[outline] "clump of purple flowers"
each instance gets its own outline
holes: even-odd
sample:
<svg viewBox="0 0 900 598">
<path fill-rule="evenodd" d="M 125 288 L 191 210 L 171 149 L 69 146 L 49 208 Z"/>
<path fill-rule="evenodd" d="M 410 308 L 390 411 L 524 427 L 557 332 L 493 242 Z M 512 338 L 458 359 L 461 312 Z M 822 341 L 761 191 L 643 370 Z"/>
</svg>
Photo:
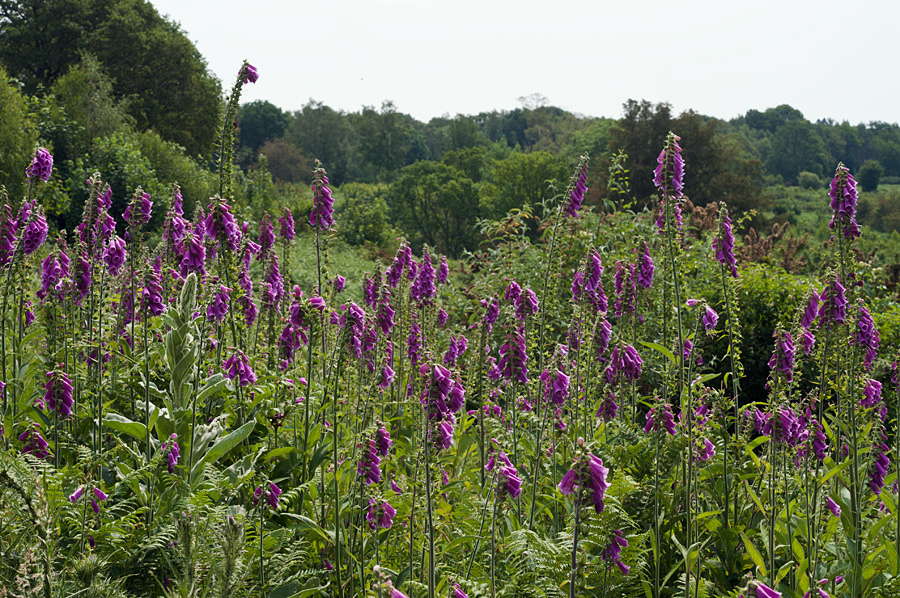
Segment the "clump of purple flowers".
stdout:
<svg viewBox="0 0 900 598">
<path fill-rule="evenodd" d="M 45 390 L 44 401 L 52 411 L 56 411 L 63 418 L 68 417 L 72 412 L 73 401 L 72 394 L 73 387 L 66 373 L 61 370 L 54 370 L 46 373 L 48 380 L 44 386 Z"/>
<path fill-rule="evenodd" d="M 623 575 L 628 575 L 630 571 L 630 567 L 622 563 L 621 558 L 621 549 L 629 546 L 628 542 L 625 538 L 622 530 L 613 530 L 614 535 L 610 544 L 603 550 L 602 555 L 603 560 L 607 562 L 611 562 L 615 563 Z"/>
<path fill-rule="evenodd" d="M 166 449 L 167 465 L 168 472 L 172 474 L 180 456 L 179 446 L 177 442 L 177 434 L 172 433 L 168 442 L 164 448 Z"/>
<path fill-rule="evenodd" d="M 241 350 L 236 350 L 223 364 L 226 377 L 232 380 L 238 379 L 240 386 L 245 386 L 255 384 L 257 378 L 250 365 L 249 360 L 245 354 Z"/>
<path fill-rule="evenodd" d="M 22 238 L 22 250 L 25 255 L 29 255 L 35 251 L 46 241 L 48 232 L 48 225 L 42 208 L 39 206 L 34 208 L 34 213 L 27 223 Z"/>
<path fill-rule="evenodd" d="M 715 259 L 721 263 L 729 267 L 731 274 L 734 278 L 738 277 L 734 252 L 734 237 L 732 223 L 727 208 L 723 206 L 720 211 L 721 216 L 717 234 L 713 242 L 713 246 L 715 251 Z"/>
<path fill-rule="evenodd" d="M 603 499 L 606 491 L 609 486 L 607 482 L 608 468 L 604 467 L 601 459 L 591 453 L 577 457 L 570 469 L 563 477 L 558 486 L 561 492 L 565 495 L 571 494 L 577 486 L 588 492 L 593 503 L 596 513 L 600 513 L 605 509 Z"/>
<path fill-rule="evenodd" d="M 835 175 L 830 186 L 829 195 L 831 199 L 831 207 L 834 213 L 829 225 L 832 230 L 838 225 L 843 227 L 843 234 L 848 239 L 854 239 L 860 237 L 860 231 L 856 219 L 857 193 L 857 185 L 847 167 L 840 162 L 836 168 Z"/>
<path fill-rule="evenodd" d="M 131 225 L 136 226 L 146 224 L 150 220 L 152 213 L 152 208 L 153 202 L 150 201 L 150 196 L 139 188 L 132 201 L 126 208 L 122 218 Z"/>
<path fill-rule="evenodd" d="M 648 434 L 652 431 L 664 430 L 672 436 L 676 434 L 676 424 L 670 406 L 667 402 L 666 404 L 658 405 L 650 409 L 646 416 L 646 424 L 643 429 Z"/>
<path fill-rule="evenodd" d="M 774 372 L 782 372 L 788 384 L 793 381 L 793 368 L 795 356 L 795 350 L 791 336 L 789 332 L 779 329 L 772 334 L 776 339 L 775 348 L 767 366 Z"/>
<path fill-rule="evenodd" d="M 364 476 L 365 484 L 370 485 L 381 481 L 380 458 L 377 443 L 375 438 L 370 438 L 366 443 L 357 467 L 357 475 Z"/>
<path fill-rule="evenodd" d="M 26 169 L 26 176 L 30 179 L 38 179 L 45 182 L 49 180 L 51 176 L 53 163 L 53 158 L 49 151 L 43 147 L 39 147 L 35 154 L 32 163 Z"/>
<path fill-rule="evenodd" d="M 239 73 L 239 77 L 243 84 L 252 83 L 256 83 L 259 77 L 258 70 L 255 66 L 250 64 L 245 61 Z"/>
<path fill-rule="evenodd" d="M 254 493 L 254 506 L 258 503 L 261 498 L 265 500 L 268 505 L 274 510 L 277 510 L 279 503 L 279 498 L 283 491 L 274 483 L 270 481 L 268 490 L 264 491 L 262 487 L 257 487 Z"/>
<path fill-rule="evenodd" d="M 127 254 L 124 240 L 115 235 L 109 242 L 103 253 L 103 260 L 112 276 L 118 275 L 126 260 Z"/>
<path fill-rule="evenodd" d="M 642 250 L 637 279 L 637 286 L 648 290 L 652 285 L 655 269 L 655 265 L 651 255 L 649 247 L 646 241 L 642 241 Z"/>
<path fill-rule="evenodd" d="M 578 218 L 578 212 L 581 208 L 586 190 L 587 174 L 589 159 L 589 155 L 582 156 L 570 182 L 567 189 L 568 202 L 565 206 L 564 211 L 567 216 L 574 218 Z"/>
<path fill-rule="evenodd" d="M 643 362 L 636 350 L 630 345 L 616 345 L 611 355 L 609 364 L 604 373 L 608 384 L 613 385 L 619 382 L 623 378 L 629 383 L 635 383 L 640 376 L 642 370 Z"/>
<path fill-rule="evenodd" d="M 847 300 L 845 294 L 845 289 L 838 276 L 834 274 L 820 296 L 821 302 L 818 313 L 820 326 L 826 328 L 845 322 L 847 313 Z"/>
<path fill-rule="evenodd" d="M 860 303 L 857 319 L 857 329 L 856 333 L 851 340 L 865 350 L 864 367 L 867 371 L 870 370 L 873 361 L 877 353 L 880 343 L 880 336 L 873 319 L 869 311 L 864 304 Z"/>
<path fill-rule="evenodd" d="M 228 312 L 228 307 L 230 300 L 230 295 L 231 289 L 220 284 L 219 290 L 214 296 L 212 301 L 207 308 L 206 315 L 208 321 L 217 323 L 221 323 L 225 318 Z"/>
<path fill-rule="evenodd" d="M 313 196 L 313 208 L 310 215 L 309 224 L 321 230 L 325 230 L 334 225 L 333 212 L 333 201 L 327 175 L 320 162 L 316 160 L 312 186 Z"/>
<path fill-rule="evenodd" d="M 392 525 L 394 516 L 396 515 L 395 509 L 386 501 L 378 502 L 370 498 L 369 505 L 369 509 L 365 519 L 369 522 L 370 529 L 375 530 L 378 528 L 389 529 Z"/>
</svg>

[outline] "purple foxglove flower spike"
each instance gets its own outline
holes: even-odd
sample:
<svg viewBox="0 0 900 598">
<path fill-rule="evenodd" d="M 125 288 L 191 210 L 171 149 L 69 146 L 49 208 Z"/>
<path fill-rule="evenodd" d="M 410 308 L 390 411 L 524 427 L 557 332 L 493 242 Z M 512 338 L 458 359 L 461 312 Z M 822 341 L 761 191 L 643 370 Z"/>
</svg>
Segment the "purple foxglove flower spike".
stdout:
<svg viewBox="0 0 900 598">
<path fill-rule="evenodd" d="M 721 217 L 717 234 L 713 242 L 713 246 L 715 251 L 715 259 L 729 268 L 733 279 L 738 277 L 734 252 L 734 237 L 732 223 L 727 209 L 723 204 L 721 210 Z"/>
<path fill-rule="evenodd" d="M 291 210 L 286 207 L 281 217 L 279 217 L 279 236 L 287 242 L 290 243 L 295 239 L 295 224 Z"/>
<path fill-rule="evenodd" d="M 564 212 L 568 217 L 577 218 L 583 202 L 586 190 L 587 174 L 589 159 L 589 155 L 583 155 L 570 181 L 566 191 L 566 195 L 568 200 L 564 208 Z"/>
<path fill-rule="evenodd" d="M 30 179 L 38 179 L 45 182 L 49 181 L 52 173 L 53 158 L 49 151 L 43 147 L 39 147 L 35 154 L 32 163 L 26 169 L 26 176 Z"/>
<path fill-rule="evenodd" d="M 650 252 L 649 247 L 646 241 L 642 241 L 643 248 L 640 261 L 639 271 L 637 279 L 637 285 L 642 288 L 646 289 L 650 289 L 652 285 L 655 269 L 655 265 Z"/>
<path fill-rule="evenodd" d="M 831 199 L 831 207 L 834 213 L 829 225 L 832 230 L 836 225 L 843 227 L 843 234 L 848 239 L 854 239 L 860 237 L 860 231 L 856 221 L 857 189 L 856 183 L 849 171 L 843 164 L 839 163 L 836 169 L 835 174 L 830 186 L 829 195 Z"/>
<path fill-rule="evenodd" d="M 26 224 L 22 240 L 22 250 L 25 255 L 29 255 L 35 251 L 46 241 L 48 232 L 48 225 L 42 208 L 39 206 L 34 208 L 35 214 Z"/>
<path fill-rule="evenodd" d="M 329 182 L 325 171 L 320 162 L 316 160 L 312 186 L 313 196 L 313 208 L 309 220 L 309 225 L 324 231 L 334 225 L 333 212 L 333 201 L 330 188 L 328 186 Z"/>
<path fill-rule="evenodd" d="M 73 388 L 69 379 L 65 372 L 60 370 L 54 370 L 45 374 L 48 380 L 44 387 L 45 389 L 44 401 L 52 411 L 57 411 L 60 417 L 65 418 L 71 415 L 73 403 L 72 392 Z"/>
<path fill-rule="evenodd" d="M 222 367 L 225 371 L 225 376 L 232 380 L 237 379 L 241 386 L 245 386 L 255 384 L 257 379 L 255 374 L 250 366 L 249 360 L 245 354 L 239 350 L 235 350 L 235 352 L 224 362 Z"/>
<path fill-rule="evenodd" d="M 818 314 L 820 326 L 825 328 L 844 323 L 847 315 L 847 300 L 845 294 L 845 289 L 841 283 L 837 275 L 835 273 L 823 291 L 820 297 L 822 302 Z"/>
<path fill-rule="evenodd" d="M 713 331 L 716 327 L 719 317 L 717 313 L 711 307 L 707 305 L 705 308 L 705 313 L 702 318 L 703 325 L 708 333 Z"/>
</svg>

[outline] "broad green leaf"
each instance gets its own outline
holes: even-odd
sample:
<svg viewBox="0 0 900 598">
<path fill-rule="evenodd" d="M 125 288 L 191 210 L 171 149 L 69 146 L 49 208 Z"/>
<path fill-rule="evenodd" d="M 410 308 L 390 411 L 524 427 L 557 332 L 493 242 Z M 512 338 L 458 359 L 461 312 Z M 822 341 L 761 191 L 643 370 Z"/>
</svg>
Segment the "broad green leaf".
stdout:
<svg viewBox="0 0 900 598">
<path fill-rule="evenodd" d="M 223 437 L 195 464 L 190 473 L 190 478 L 195 479 L 197 475 L 204 467 L 217 461 L 250 435 L 256 424 L 256 421 L 250 421 L 231 433 Z"/>
</svg>

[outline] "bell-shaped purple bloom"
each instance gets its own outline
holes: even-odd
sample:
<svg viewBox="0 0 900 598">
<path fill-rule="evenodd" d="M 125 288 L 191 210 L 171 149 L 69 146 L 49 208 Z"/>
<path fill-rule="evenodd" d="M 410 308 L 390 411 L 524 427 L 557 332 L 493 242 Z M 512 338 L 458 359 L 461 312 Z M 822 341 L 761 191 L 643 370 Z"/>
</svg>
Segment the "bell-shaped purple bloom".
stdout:
<svg viewBox="0 0 900 598">
<path fill-rule="evenodd" d="M 539 311 L 539 302 L 535 293 L 531 288 L 525 288 L 516 301 L 516 318 L 520 320 L 524 320 L 530 315 L 536 315 Z"/>
<path fill-rule="evenodd" d="M 72 412 L 73 401 L 72 394 L 73 387 L 66 373 L 60 370 L 54 370 L 46 373 L 48 380 L 44 386 L 45 390 L 44 400 L 51 411 L 55 411 L 63 418 L 68 417 Z"/>
<path fill-rule="evenodd" d="M 43 147 L 39 147 L 35 154 L 32 163 L 26 169 L 26 176 L 30 179 L 37 179 L 46 182 L 50 179 L 52 172 L 53 158 L 49 151 Z"/>
<path fill-rule="evenodd" d="M 676 434 L 676 424 L 669 404 L 664 404 L 652 408 L 646 415 L 646 424 L 643 431 L 648 434 L 652 431 L 664 430 L 672 436 Z"/>
<path fill-rule="evenodd" d="M 779 329 L 772 334 L 776 339 L 775 348 L 767 366 L 774 372 L 779 372 L 783 373 L 787 382 L 793 382 L 793 369 L 795 354 L 795 350 L 791 336 L 789 332 Z"/>
<path fill-rule="evenodd" d="M 800 327 L 807 329 L 811 328 L 819 311 L 820 298 L 817 292 L 813 289 L 811 290 L 805 310 L 800 322 Z"/>
<path fill-rule="evenodd" d="M 123 219 L 130 224 L 135 226 L 147 224 L 151 218 L 153 202 L 150 201 L 150 195 L 140 190 L 134 197 L 123 214 Z"/>
<path fill-rule="evenodd" d="M 589 157 L 586 155 L 581 157 L 580 161 L 567 188 L 568 200 L 564 208 L 565 215 L 577 219 L 579 210 L 581 209 L 587 187 L 586 186 Z"/>
<path fill-rule="evenodd" d="M 864 388 L 864 398 L 860 401 L 860 405 L 865 408 L 871 408 L 876 406 L 882 401 L 882 384 L 878 380 L 870 379 L 866 381 Z"/>
<path fill-rule="evenodd" d="M 655 265 L 650 252 L 648 244 L 644 241 L 642 243 L 643 249 L 640 260 L 637 281 L 637 286 L 646 289 L 651 288 L 655 269 Z"/>
<path fill-rule="evenodd" d="M 125 241 L 118 236 L 114 236 L 109 242 L 103 253 L 103 260 L 107 267 L 109 272 L 113 276 L 117 276 L 125 263 L 127 255 L 126 250 Z"/>
<path fill-rule="evenodd" d="M 389 433 L 383 424 L 376 432 L 375 438 L 377 453 L 380 457 L 386 457 L 390 448 L 393 443 Z"/>
<path fill-rule="evenodd" d="M 510 466 L 504 466 L 499 469 L 498 476 L 498 487 L 497 492 L 501 497 L 507 495 L 514 500 L 520 496 L 521 492 L 521 484 L 522 480 L 518 476 L 517 468 Z"/>
<path fill-rule="evenodd" d="M 704 314 L 702 317 L 702 322 L 707 332 L 711 332 L 715 329 L 718 322 L 719 315 L 708 305 L 706 305 Z"/>
<path fill-rule="evenodd" d="M 839 517 L 841 513 L 841 510 L 838 504 L 828 495 L 826 498 L 827 507 L 835 517 Z"/>
<path fill-rule="evenodd" d="M 283 214 L 279 218 L 279 236 L 287 242 L 292 242 L 295 237 L 295 223 L 291 209 L 285 208 Z"/>
<path fill-rule="evenodd" d="M 274 227 L 268 212 L 263 217 L 261 224 L 261 231 L 259 239 L 259 245 L 260 249 L 259 254 L 259 259 L 263 259 L 268 256 L 269 252 L 274 245 L 275 237 Z"/>
<path fill-rule="evenodd" d="M 832 230 L 837 226 L 843 227 L 843 235 L 849 239 L 855 239 L 861 235 L 856 220 L 857 194 L 857 185 L 849 171 L 843 164 L 839 163 L 836 169 L 835 174 L 830 186 L 829 195 L 831 199 L 831 207 L 834 213 L 829 225 Z"/>
<path fill-rule="evenodd" d="M 738 277 L 734 252 L 734 237 L 732 223 L 728 213 L 727 209 L 723 208 L 718 230 L 715 238 L 713 242 L 713 246 L 715 251 L 715 259 L 728 267 L 733 278 Z"/>
<path fill-rule="evenodd" d="M 820 327 L 827 328 L 845 322 L 847 313 L 847 300 L 845 294 L 845 289 L 837 275 L 833 275 L 830 281 L 823 291 L 820 297 L 822 302 L 818 312 Z"/>
<path fill-rule="evenodd" d="M 879 496 L 884 486 L 884 481 L 890 465 L 890 460 L 888 456 L 890 449 L 882 440 L 874 446 L 873 450 L 876 455 L 870 474 L 870 487 L 875 494 Z"/>
<path fill-rule="evenodd" d="M 654 172 L 654 185 L 663 192 L 666 197 L 678 198 L 682 197 L 683 185 L 684 159 L 681 155 L 682 149 L 678 143 L 680 137 L 670 132 L 667 137 L 666 142 L 657 159 L 658 165 Z"/>
<path fill-rule="evenodd" d="M 142 293 L 143 301 L 143 308 L 152 316 L 158 316 L 162 314 L 165 308 L 164 300 L 162 295 L 163 291 L 161 284 L 160 275 L 154 270 L 148 273 Z"/>
<path fill-rule="evenodd" d="M 437 282 L 440 284 L 445 284 L 447 281 L 449 273 L 449 268 L 446 256 L 442 255 L 440 264 L 437 273 Z"/>
<path fill-rule="evenodd" d="M 756 598 L 781 598 L 781 593 L 769 587 L 765 584 L 761 582 L 756 582 Z"/>
<path fill-rule="evenodd" d="M 49 454 L 49 445 L 40 433 L 36 423 L 33 428 L 26 429 L 23 433 L 19 435 L 18 440 L 25 444 L 21 450 L 22 454 L 30 454 L 39 459 L 46 458 Z"/>
<path fill-rule="evenodd" d="M 378 447 L 374 438 L 370 438 L 365 445 L 360 459 L 358 463 L 357 471 L 360 476 L 364 476 L 364 482 L 368 485 L 381 481 L 380 458 L 378 455 Z"/>
<path fill-rule="evenodd" d="M 514 333 L 507 335 L 507 341 L 501 345 L 499 352 L 501 357 L 499 367 L 504 377 L 510 380 L 514 379 L 523 384 L 528 384 L 528 369 L 526 365 L 527 359 L 525 335 L 524 326 L 519 326 Z"/>
<path fill-rule="evenodd" d="M 613 385 L 619 382 L 623 377 L 629 383 L 636 382 L 640 375 L 642 370 L 643 362 L 636 350 L 630 345 L 618 345 L 614 348 L 610 358 L 610 362 L 604 373 L 608 384 Z"/>
<path fill-rule="evenodd" d="M 233 252 L 238 252 L 242 234 L 231 212 L 231 208 L 222 198 L 214 197 L 208 206 L 209 213 L 202 222 L 207 236 L 214 241 L 219 243 L 223 247 L 227 247 Z"/>
<path fill-rule="evenodd" d="M 333 212 L 333 201 L 329 184 L 328 178 L 324 169 L 317 159 L 312 186 L 313 198 L 313 207 L 309 219 L 309 225 L 322 230 L 327 229 L 334 225 Z"/>
<path fill-rule="evenodd" d="M 880 336 L 873 319 L 869 311 L 864 304 L 860 303 L 857 318 L 857 329 L 853 339 L 858 346 L 864 349 L 865 353 L 863 365 L 866 371 L 870 370 L 873 361 L 877 353 L 880 343 Z"/>
<path fill-rule="evenodd" d="M 169 440 L 166 454 L 167 460 L 167 469 L 170 474 L 174 473 L 174 469 L 180 457 L 180 450 L 177 441 L 177 434 L 172 433 Z"/>
<path fill-rule="evenodd" d="M 239 73 L 239 77 L 243 84 L 252 83 L 256 83 L 259 77 L 258 70 L 256 67 L 250 64 L 245 61 Z"/>
<path fill-rule="evenodd" d="M 26 224 L 22 239 L 22 250 L 25 255 L 30 255 L 35 251 L 46 241 L 48 232 L 48 225 L 42 208 L 36 206 L 34 215 Z"/>
<path fill-rule="evenodd" d="M 249 360 L 245 354 L 237 349 L 223 364 L 226 377 L 232 380 L 237 379 L 241 386 L 251 385 L 256 383 L 257 378 L 250 365 Z"/>
<path fill-rule="evenodd" d="M 598 514 L 604 510 L 604 504 L 603 500 L 606 489 L 610 486 L 607 482 L 608 469 L 603 466 L 602 460 L 592 454 L 576 459 L 569 471 L 563 477 L 559 485 L 560 492 L 568 496 L 579 486 L 588 492 Z"/>
<path fill-rule="evenodd" d="M 372 499 L 369 500 L 369 509 L 365 519 L 369 522 L 370 529 L 375 530 L 379 528 L 388 529 L 392 526 L 394 516 L 397 514 L 395 510 L 386 500 L 379 503 Z"/>
<path fill-rule="evenodd" d="M 221 323 L 225 318 L 228 312 L 228 306 L 230 302 L 230 295 L 231 289 L 220 284 L 219 290 L 214 296 L 206 311 L 206 317 L 209 322 Z"/>
</svg>

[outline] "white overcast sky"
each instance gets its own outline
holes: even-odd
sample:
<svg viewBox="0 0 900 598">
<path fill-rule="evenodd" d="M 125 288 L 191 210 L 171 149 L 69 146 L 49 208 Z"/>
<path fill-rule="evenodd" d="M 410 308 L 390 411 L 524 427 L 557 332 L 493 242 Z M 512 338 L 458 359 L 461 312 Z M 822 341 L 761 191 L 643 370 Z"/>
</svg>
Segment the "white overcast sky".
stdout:
<svg viewBox="0 0 900 598">
<path fill-rule="evenodd" d="M 366 0 L 216 0 L 151 0 L 158 10 L 180 24 L 228 89 L 244 57 L 259 69 L 260 81 L 245 87 L 242 102 L 264 98 L 286 110 L 298 110 L 311 98 L 350 112 L 391 99 L 399 110 L 427 122 L 431 117 L 516 108 L 519 97 L 537 93 L 547 97 L 550 104 L 584 115 L 618 117 L 627 98 L 670 102 L 677 113 L 687 108 L 726 119 L 757 109 L 789 103 L 811 120 L 828 117 L 852 122 L 900 122 L 900 1 L 694 0 L 591 0 Z"/>
</svg>

